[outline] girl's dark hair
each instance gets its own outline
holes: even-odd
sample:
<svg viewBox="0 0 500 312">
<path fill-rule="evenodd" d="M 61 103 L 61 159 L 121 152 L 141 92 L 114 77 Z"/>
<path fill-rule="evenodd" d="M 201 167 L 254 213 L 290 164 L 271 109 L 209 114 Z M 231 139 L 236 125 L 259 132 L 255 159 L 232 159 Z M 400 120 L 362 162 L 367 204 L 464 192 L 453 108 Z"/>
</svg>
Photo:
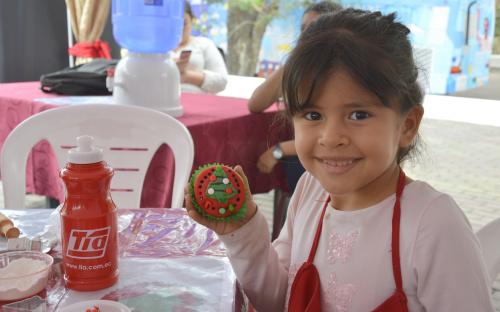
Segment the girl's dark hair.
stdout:
<svg viewBox="0 0 500 312">
<path fill-rule="evenodd" d="M 184 3 L 184 12 L 190 16 L 192 20 L 193 19 L 195 18 L 195 17 L 192 11 L 192 8 L 190 4 L 187 0 L 185 0 Z"/>
<path fill-rule="evenodd" d="M 397 109 L 404 113 L 417 105 L 422 105 L 423 97 L 423 92 L 417 81 L 418 71 L 413 58 L 412 48 L 408 38 L 410 30 L 402 24 L 395 21 L 396 17 L 395 13 L 383 15 L 379 12 L 372 12 L 349 8 L 330 14 L 323 15 L 302 33 L 295 48 L 291 53 L 284 67 L 282 86 L 285 105 L 289 117 L 293 116 L 312 105 L 311 101 L 315 92 L 328 78 L 334 71 L 341 67 L 349 72 L 355 80 L 376 95 L 385 106 Z M 405 159 L 416 143 L 415 141 L 408 149 L 401 150 L 398 156 L 398 163 Z"/>
<path fill-rule="evenodd" d="M 329 1 L 322 1 L 320 2 L 311 4 L 309 7 L 307 7 L 303 14 L 306 14 L 310 12 L 314 12 L 320 15 L 328 13 L 332 13 L 338 11 L 342 9 L 342 6 L 336 3 Z"/>
</svg>

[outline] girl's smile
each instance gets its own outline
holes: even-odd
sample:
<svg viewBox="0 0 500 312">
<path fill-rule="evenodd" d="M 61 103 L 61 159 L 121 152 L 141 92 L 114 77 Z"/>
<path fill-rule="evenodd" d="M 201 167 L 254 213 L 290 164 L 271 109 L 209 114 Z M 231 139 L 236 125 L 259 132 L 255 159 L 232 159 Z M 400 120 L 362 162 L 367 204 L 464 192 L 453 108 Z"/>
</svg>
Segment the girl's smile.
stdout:
<svg viewBox="0 0 500 312">
<path fill-rule="evenodd" d="M 342 157 L 332 157 L 326 156 L 324 157 L 317 157 L 317 160 L 323 164 L 326 171 L 334 175 L 341 175 L 347 172 L 356 165 L 356 163 L 362 158 Z"/>
</svg>

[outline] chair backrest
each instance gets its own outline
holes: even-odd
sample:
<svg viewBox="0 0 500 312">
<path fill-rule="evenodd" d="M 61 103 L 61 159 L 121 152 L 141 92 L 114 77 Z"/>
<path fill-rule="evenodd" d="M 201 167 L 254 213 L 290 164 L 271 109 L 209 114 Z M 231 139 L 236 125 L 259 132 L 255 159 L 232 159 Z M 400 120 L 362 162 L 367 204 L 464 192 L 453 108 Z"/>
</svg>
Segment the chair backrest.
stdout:
<svg viewBox="0 0 500 312">
<path fill-rule="evenodd" d="M 183 189 L 189 178 L 194 156 L 194 147 L 191 135 L 183 124 L 167 114 L 144 107 L 107 104 L 85 104 L 51 109 L 32 116 L 25 120 L 12 130 L 4 143 L 1 156 L 1 170 L 6 209 L 21 209 L 25 207 L 26 164 L 29 153 L 34 145 L 44 139 L 50 143 L 58 161 L 59 169 L 66 165 L 68 149 L 76 145 L 76 137 L 85 134 L 95 137 L 95 144 L 103 149 L 105 161 L 116 170 L 111 183 L 111 188 L 118 191 L 113 192 L 112 196 L 117 207 L 130 208 L 139 207 L 142 188 L 147 168 L 158 147 L 165 143 L 172 149 L 175 162 L 175 174 L 172 195 L 172 207 L 181 207 L 183 202 Z"/>
<path fill-rule="evenodd" d="M 484 226 L 476 233 L 481 245 L 485 262 L 492 285 L 495 280 L 500 272 L 500 242 L 499 244 L 500 236 L 500 218 L 497 218 Z"/>
</svg>

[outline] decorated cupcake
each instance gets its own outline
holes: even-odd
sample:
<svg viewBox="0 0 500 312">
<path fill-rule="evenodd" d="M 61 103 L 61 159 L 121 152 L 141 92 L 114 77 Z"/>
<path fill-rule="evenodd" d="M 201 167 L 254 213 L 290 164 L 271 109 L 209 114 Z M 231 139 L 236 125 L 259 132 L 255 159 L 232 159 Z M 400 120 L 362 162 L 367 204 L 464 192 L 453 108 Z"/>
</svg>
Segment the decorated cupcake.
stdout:
<svg viewBox="0 0 500 312">
<path fill-rule="evenodd" d="M 242 178 L 231 168 L 222 164 L 210 164 L 201 167 L 192 174 L 190 185 L 190 192 L 193 205 L 198 212 L 207 219 L 217 221 L 238 221 L 244 218 L 246 210 L 246 198 L 245 185 Z"/>
</svg>

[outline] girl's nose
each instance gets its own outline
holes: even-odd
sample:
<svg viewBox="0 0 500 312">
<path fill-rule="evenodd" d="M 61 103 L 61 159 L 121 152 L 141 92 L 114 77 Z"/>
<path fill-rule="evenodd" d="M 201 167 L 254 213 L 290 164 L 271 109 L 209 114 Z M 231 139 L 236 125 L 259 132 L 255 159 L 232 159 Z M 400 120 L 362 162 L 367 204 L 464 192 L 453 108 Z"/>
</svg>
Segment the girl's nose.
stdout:
<svg viewBox="0 0 500 312">
<path fill-rule="evenodd" d="M 329 148 L 334 148 L 343 146 L 347 146 L 350 142 L 350 141 L 345 128 L 339 123 L 331 123 L 325 126 L 322 130 L 321 135 L 319 139 L 319 145 Z"/>
</svg>

